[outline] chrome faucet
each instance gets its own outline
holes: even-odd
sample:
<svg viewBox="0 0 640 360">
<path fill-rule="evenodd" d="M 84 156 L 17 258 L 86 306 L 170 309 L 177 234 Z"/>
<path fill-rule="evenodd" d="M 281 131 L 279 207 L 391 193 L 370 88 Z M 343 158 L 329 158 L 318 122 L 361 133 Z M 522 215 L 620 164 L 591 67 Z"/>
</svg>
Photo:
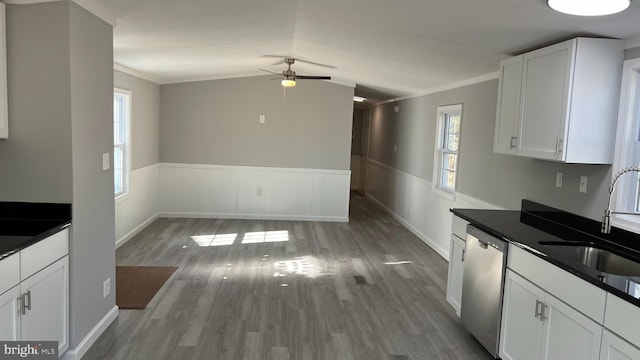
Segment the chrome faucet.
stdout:
<svg viewBox="0 0 640 360">
<path fill-rule="evenodd" d="M 602 233 L 609 234 L 611 230 L 611 226 L 610 222 L 611 218 L 611 214 L 619 214 L 636 215 L 640 215 L 640 213 L 634 212 L 618 212 L 610 210 L 611 206 L 611 202 L 612 194 L 615 189 L 615 186 L 620 177 L 625 174 L 631 172 L 640 172 L 640 167 L 629 167 L 621 169 L 614 177 L 611 184 L 609 190 L 609 195 L 607 208 L 605 209 L 604 214 L 602 221 L 601 230 Z"/>
</svg>

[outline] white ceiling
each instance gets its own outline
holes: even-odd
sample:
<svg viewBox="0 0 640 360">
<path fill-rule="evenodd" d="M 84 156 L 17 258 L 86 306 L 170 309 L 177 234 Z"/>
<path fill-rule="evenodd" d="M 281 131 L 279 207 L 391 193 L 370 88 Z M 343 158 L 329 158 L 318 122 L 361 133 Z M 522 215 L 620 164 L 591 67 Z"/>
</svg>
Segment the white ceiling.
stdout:
<svg viewBox="0 0 640 360">
<path fill-rule="evenodd" d="M 161 84 L 196 80 L 262 75 L 261 68 L 280 73 L 285 65 L 272 65 L 280 60 L 263 55 L 286 55 L 336 67 L 330 68 L 298 62 L 292 68 L 301 75 L 330 75 L 338 82 L 358 85 L 359 92 L 380 98 L 406 96 L 428 92 L 497 72 L 499 61 L 507 56 L 577 35 L 593 35 L 627 39 L 640 34 L 640 1 L 635 1 L 627 11 L 620 14 L 595 18 L 580 18 L 556 13 L 546 5 L 545 0 L 241 0 L 94 0 L 98 5 L 110 8 L 115 15 L 114 42 L 114 61 Z"/>
</svg>

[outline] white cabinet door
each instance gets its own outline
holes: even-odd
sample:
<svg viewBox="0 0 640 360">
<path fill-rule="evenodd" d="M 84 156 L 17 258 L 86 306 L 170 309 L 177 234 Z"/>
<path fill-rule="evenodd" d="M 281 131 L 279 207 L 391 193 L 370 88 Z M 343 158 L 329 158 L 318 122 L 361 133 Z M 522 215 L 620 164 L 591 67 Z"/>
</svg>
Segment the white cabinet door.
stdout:
<svg viewBox="0 0 640 360">
<path fill-rule="evenodd" d="M 525 54 L 523 61 L 523 84 L 521 98 L 521 119 L 519 129 L 518 154 L 531 157 L 554 160 L 561 160 L 567 117 L 567 112 L 572 74 L 572 65 L 575 53 L 576 41 L 568 41 Z"/>
<path fill-rule="evenodd" d="M 465 247 L 465 241 L 452 234 L 451 239 L 450 255 L 447 284 L 447 301 L 455 310 L 457 315 L 460 316 L 462 293 L 462 289 L 464 268 L 463 266 Z"/>
<path fill-rule="evenodd" d="M 577 359 L 584 360 L 597 360 L 599 357 L 599 353 L 602 334 L 602 326 L 598 324 L 553 296 L 547 293 L 544 303 L 544 309 L 545 323 L 543 335 L 543 354 L 542 359 L 547 360 Z"/>
<path fill-rule="evenodd" d="M 544 300 L 545 295 L 544 291 L 513 272 L 507 268 L 505 283 L 500 348 L 499 355 L 504 360 L 536 360 L 540 358 L 543 322 L 535 315 L 538 304 Z"/>
<path fill-rule="evenodd" d="M 69 345 L 68 314 L 69 301 L 68 296 L 69 279 L 68 270 L 68 256 L 65 256 L 22 282 L 21 294 L 28 294 L 25 299 L 26 314 L 22 316 L 22 340 L 58 341 L 60 355 L 67 350 Z"/>
<path fill-rule="evenodd" d="M 1 295 L 0 296 L 0 341 L 16 341 L 20 340 L 20 327 L 19 304 L 18 299 L 20 296 L 20 286 L 17 285 Z"/>
<path fill-rule="evenodd" d="M 500 77 L 498 91 L 498 97 L 494 143 L 494 152 L 508 154 L 516 154 L 521 91 L 523 62 L 523 56 L 522 55 L 503 60 L 500 64 Z"/>
<path fill-rule="evenodd" d="M 603 331 L 600 356 L 599 360 L 640 360 L 640 350 L 607 330 Z"/>
</svg>

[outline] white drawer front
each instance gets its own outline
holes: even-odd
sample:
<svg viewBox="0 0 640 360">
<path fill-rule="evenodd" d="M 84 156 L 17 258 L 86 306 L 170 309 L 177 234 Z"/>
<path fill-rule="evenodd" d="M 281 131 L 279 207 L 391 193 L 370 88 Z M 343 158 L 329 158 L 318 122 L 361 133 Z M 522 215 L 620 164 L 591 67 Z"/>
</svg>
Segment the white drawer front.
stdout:
<svg viewBox="0 0 640 360">
<path fill-rule="evenodd" d="M 0 260 L 0 294 L 5 292 L 20 282 L 20 260 L 19 255 L 20 254 L 16 253 L 4 259 Z"/>
<path fill-rule="evenodd" d="M 607 294 L 607 299 L 604 326 L 609 329 L 637 347 L 640 347 L 640 331 L 638 328 L 638 324 L 640 324 L 640 307 L 621 299 L 611 293 Z"/>
<path fill-rule="evenodd" d="M 458 237 L 463 240 L 466 240 L 466 230 L 468 223 L 467 221 L 455 215 L 453 216 L 452 227 L 452 233 L 454 234 Z"/>
<path fill-rule="evenodd" d="M 604 312 L 606 300 L 606 291 L 546 261 L 515 246 L 509 246 L 508 267 L 553 295 L 586 315 L 600 324 L 604 323 Z"/>
<path fill-rule="evenodd" d="M 20 257 L 21 263 L 20 268 L 21 280 L 24 280 L 57 260 L 68 254 L 68 246 L 69 230 L 65 229 L 39 242 L 24 249 L 20 253 Z"/>
</svg>

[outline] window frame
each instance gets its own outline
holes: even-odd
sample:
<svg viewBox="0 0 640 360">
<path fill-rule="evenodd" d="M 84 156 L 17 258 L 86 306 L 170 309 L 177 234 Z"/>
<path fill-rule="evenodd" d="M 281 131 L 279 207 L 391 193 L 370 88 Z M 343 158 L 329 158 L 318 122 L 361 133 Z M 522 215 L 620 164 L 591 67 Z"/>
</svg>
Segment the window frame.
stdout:
<svg viewBox="0 0 640 360">
<path fill-rule="evenodd" d="M 432 187 L 433 191 L 444 197 L 451 199 L 455 199 L 455 194 L 457 190 L 459 162 L 462 129 L 463 103 L 447 105 L 437 107 L 437 120 L 433 167 L 433 178 Z M 449 134 L 446 129 L 447 117 L 452 114 L 457 114 L 460 118 L 460 130 L 458 133 L 458 147 L 455 151 L 445 148 L 446 143 L 445 139 Z M 444 186 L 442 181 L 443 177 L 443 163 L 445 154 L 452 154 L 456 156 L 455 169 L 453 169 L 455 176 L 453 187 Z"/>
<path fill-rule="evenodd" d="M 131 129 L 132 107 L 132 93 L 130 90 L 119 88 L 114 88 L 114 102 L 116 95 L 124 96 L 127 100 L 125 106 L 126 107 L 125 112 L 126 116 L 123 121 L 124 135 L 123 133 L 124 143 L 120 146 L 123 150 L 123 190 L 120 192 L 116 193 L 115 188 L 115 166 L 116 162 L 115 155 L 115 149 L 117 145 L 115 143 L 115 134 L 114 136 L 112 155 L 113 161 L 114 183 L 114 197 L 116 201 L 124 199 L 129 195 L 130 191 L 131 156 Z M 115 106 L 114 104 L 113 124 L 115 133 Z"/>
<path fill-rule="evenodd" d="M 623 168 L 631 166 L 640 166 L 640 156 L 640 58 L 623 61 L 623 67 L 617 126 L 614 162 L 612 168 L 612 177 Z M 636 210 L 640 201 L 638 197 L 639 185 L 638 181 L 640 173 L 631 173 L 635 175 L 626 174 L 619 179 L 611 199 L 610 211 L 640 212 Z M 612 214 L 611 225 L 640 234 L 640 215 Z M 607 204 L 602 204 L 602 211 L 606 208 Z"/>
</svg>

